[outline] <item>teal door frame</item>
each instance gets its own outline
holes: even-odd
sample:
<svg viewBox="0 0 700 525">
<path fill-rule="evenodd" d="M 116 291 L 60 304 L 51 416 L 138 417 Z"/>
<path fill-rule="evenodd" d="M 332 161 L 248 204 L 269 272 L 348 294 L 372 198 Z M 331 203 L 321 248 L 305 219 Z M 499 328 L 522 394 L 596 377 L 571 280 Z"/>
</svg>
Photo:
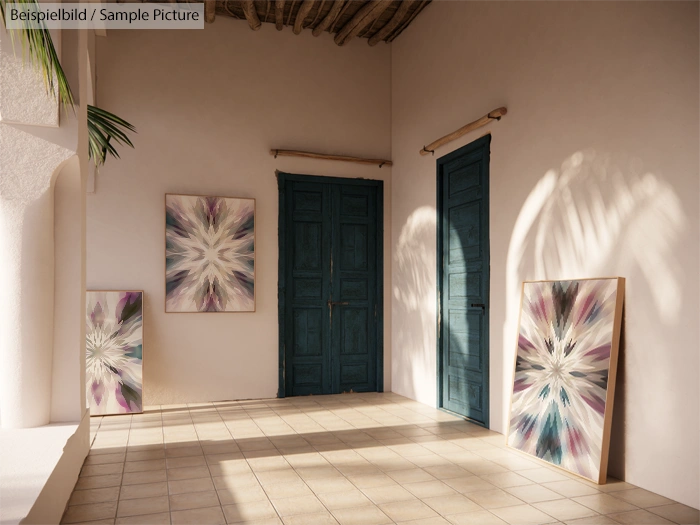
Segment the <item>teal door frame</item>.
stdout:
<svg viewBox="0 0 700 525">
<path fill-rule="evenodd" d="M 287 260 L 286 253 L 287 211 L 286 182 L 306 182 L 330 184 L 354 185 L 376 187 L 377 200 L 376 204 L 377 216 L 376 257 L 376 339 L 376 378 L 377 392 L 383 392 L 383 288 L 384 284 L 383 273 L 383 245 L 384 225 L 383 202 L 383 181 L 367 179 L 356 179 L 336 177 L 315 176 L 277 172 L 279 200 L 278 221 L 278 295 L 279 357 L 278 398 L 286 398 L 286 351 L 285 347 L 286 329 L 286 290 Z"/>
<path fill-rule="evenodd" d="M 444 196 L 445 184 L 445 166 L 456 160 L 484 149 L 486 159 L 484 172 L 480 181 L 482 188 L 482 209 L 481 220 L 485 220 L 486 227 L 480 242 L 484 251 L 482 276 L 485 276 L 485 288 L 483 300 L 484 318 L 483 324 L 482 340 L 485 350 L 481 349 L 484 358 L 482 375 L 483 421 L 477 421 L 466 416 L 460 415 L 477 424 L 489 428 L 490 408 L 489 381 L 490 358 L 489 329 L 490 260 L 489 223 L 489 187 L 490 171 L 489 164 L 491 135 L 488 134 L 436 160 L 437 194 L 436 198 L 437 228 L 437 272 L 436 276 L 437 292 L 437 389 L 438 409 L 453 413 L 445 408 L 443 383 L 445 366 L 442 346 L 449 343 L 449 334 L 443 334 L 443 301 L 448 290 L 444 290 L 444 214 L 446 210 L 446 205 Z"/>
</svg>

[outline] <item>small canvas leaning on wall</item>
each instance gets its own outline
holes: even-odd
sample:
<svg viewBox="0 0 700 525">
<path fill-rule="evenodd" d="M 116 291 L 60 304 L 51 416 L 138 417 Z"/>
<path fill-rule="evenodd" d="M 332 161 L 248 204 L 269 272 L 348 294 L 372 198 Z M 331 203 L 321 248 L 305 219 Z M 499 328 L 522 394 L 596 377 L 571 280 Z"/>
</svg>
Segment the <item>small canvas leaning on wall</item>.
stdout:
<svg viewBox="0 0 700 525">
<path fill-rule="evenodd" d="M 523 282 L 518 338 L 507 442 L 509 446 L 597 483 L 606 483 L 608 453 L 624 292 L 624 278 L 603 278 L 565 281 Z"/>
<path fill-rule="evenodd" d="M 166 312 L 255 312 L 254 273 L 254 229 L 255 199 L 246 199 L 203 196 L 175 195 L 167 194 L 166 202 Z"/>
<path fill-rule="evenodd" d="M 142 393 L 143 389 L 142 370 L 143 326 L 143 291 L 88 291 L 86 298 L 86 374 L 87 402 L 91 415 L 109 415 L 142 412 Z"/>
</svg>

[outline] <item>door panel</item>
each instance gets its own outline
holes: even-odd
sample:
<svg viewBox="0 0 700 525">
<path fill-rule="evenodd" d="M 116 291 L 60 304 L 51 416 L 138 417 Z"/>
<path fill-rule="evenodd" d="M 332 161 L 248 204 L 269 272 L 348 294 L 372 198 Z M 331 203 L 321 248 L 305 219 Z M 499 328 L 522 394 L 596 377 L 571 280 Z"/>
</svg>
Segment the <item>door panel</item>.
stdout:
<svg viewBox="0 0 700 525">
<path fill-rule="evenodd" d="M 381 304 L 379 272 L 381 232 L 381 186 L 374 181 L 355 181 L 345 184 L 343 180 L 314 177 L 288 176 L 280 180 L 280 212 L 285 218 L 280 223 L 280 327 L 282 350 L 281 356 L 280 395 L 326 394 L 353 391 L 376 391 L 380 385 L 378 378 L 381 368 L 377 363 L 381 358 L 381 328 L 376 313 Z"/>
<path fill-rule="evenodd" d="M 330 239 L 331 231 L 326 216 L 330 210 L 330 192 L 323 184 L 300 183 L 286 187 L 288 202 L 293 203 L 289 210 L 289 225 L 286 242 L 288 249 L 287 255 L 289 259 L 287 280 L 290 284 L 286 317 L 288 354 L 291 366 L 286 368 L 286 388 L 299 394 L 322 394 L 329 388 L 330 382 L 329 366 L 330 358 L 323 350 L 330 337 L 327 297 L 330 292 L 329 272 L 330 258 Z"/>
<path fill-rule="evenodd" d="M 438 160 L 438 206 L 439 222 L 438 261 L 439 305 L 440 309 L 438 333 L 439 385 L 438 391 L 441 407 L 488 426 L 488 309 L 489 257 L 488 234 L 488 170 L 490 136 L 487 136 Z"/>
</svg>

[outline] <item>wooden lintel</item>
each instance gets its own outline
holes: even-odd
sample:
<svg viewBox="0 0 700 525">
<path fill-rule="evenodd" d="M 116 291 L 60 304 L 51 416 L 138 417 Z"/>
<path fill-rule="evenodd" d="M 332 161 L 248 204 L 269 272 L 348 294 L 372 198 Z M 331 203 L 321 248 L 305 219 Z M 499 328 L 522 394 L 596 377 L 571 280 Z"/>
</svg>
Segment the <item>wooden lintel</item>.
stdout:
<svg viewBox="0 0 700 525">
<path fill-rule="evenodd" d="M 293 28 L 293 32 L 298 35 L 302 32 L 303 28 L 303 24 L 306 17 L 309 13 L 314 5 L 315 0 L 304 0 L 299 9 L 296 16 Z"/>
<path fill-rule="evenodd" d="M 355 14 L 337 33 L 334 40 L 337 45 L 342 46 L 348 42 L 370 23 L 380 16 L 382 12 L 388 8 L 393 0 L 372 0 L 360 8 Z"/>
<path fill-rule="evenodd" d="M 276 28 L 279 32 L 283 29 L 284 25 L 283 14 L 284 16 L 284 8 L 285 0 L 275 0 L 275 18 Z"/>
<path fill-rule="evenodd" d="M 381 168 L 383 166 L 392 166 L 393 164 L 391 160 L 377 159 L 363 158 L 339 155 L 331 155 L 309 152 L 292 150 L 278 149 L 271 149 L 269 154 L 275 157 L 280 156 L 300 157 L 324 160 L 328 160 L 348 162 L 370 165 L 377 165 Z"/>
<path fill-rule="evenodd" d="M 401 22 L 411 6 L 416 0 L 405 0 L 400 3 L 398 8 L 390 20 L 381 28 L 368 40 L 368 44 L 372 47 L 389 36 L 398 26 Z"/>
<path fill-rule="evenodd" d="M 479 119 L 472 122 L 447 135 L 446 135 L 424 147 L 418 152 L 424 156 L 434 152 L 438 148 L 468 133 L 485 125 L 493 120 L 500 120 L 501 117 L 507 114 L 507 108 L 501 107 L 490 112 Z"/>
<path fill-rule="evenodd" d="M 204 18 L 206 23 L 213 23 L 215 19 L 216 15 L 216 0 L 204 0 Z"/>
<path fill-rule="evenodd" d="M 318 36 L 324 31 L 333 23 L 343 7 L 344 1 L 342 0 L 336 0 L 332 2 L 332 6 L 329 12 L 318 25 L 314 28 L 312 32 L 313 36 Z"/>
<path fill-rule="evenodd" d="M 251 29 L 255 31 L 259 30 L 261 27 L 261 22 L 259 19 L 253 0 L 242 0 L 241 5 L 246 19 Z"/>
</svg>

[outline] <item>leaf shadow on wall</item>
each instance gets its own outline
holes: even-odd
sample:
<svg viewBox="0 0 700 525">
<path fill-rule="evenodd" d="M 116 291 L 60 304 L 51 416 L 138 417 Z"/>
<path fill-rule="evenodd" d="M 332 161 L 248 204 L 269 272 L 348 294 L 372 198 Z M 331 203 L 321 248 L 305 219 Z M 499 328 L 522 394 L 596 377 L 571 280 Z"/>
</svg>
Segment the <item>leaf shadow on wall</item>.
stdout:
<svg viewBox="0 0 700 525">
<path fill-rule="evenodd" d="M 560 170 L 549 170 L 531 192 L 520 211 L 511 237 L 506 266 L 506 319 L 503 332 L 504 354 L 502 385 L 504 400 L 509 400 L 512 388 L 512 366 L 520 301 L 520 288 L 522 280 L 546 280 L 620 276 L 626 278 L 626 312 L 635 309 L 635 331 L 643 322 L 646 346 L 662 348 L 666 332 L 678 325 L 678 315 L 683 307 L 683 275 L 675 252 L 688 222 L 680 200 L 669 184 L 652 173 L 645 171 L 640 160 L 623 158 L 588 150 L 575 153 L 565 160 Z M 653 375 L 655 384 L 673 384 L 672 371 L 659 363 L 640 370 L 642 355 L 632 360 L 625 353 L 626 329 L 624 317 L 614 405 L 609 470 L 611 475 L 625 479 L 626 412 L 628 383 L 646 381 Z M 648 399 L 636 397 L 633 402 L 644 404 Z M 663 432 L 654 429 L 651 418 L 649 432 Z M 656 393 L 648 389 L 649 402 Z M 506 422 L 509 414 L 502 415 Z"/>
<path fill-rule="evenodd" d="M 427 370 L 436 370 L 436 356 L 427 349 L 435 349 L 436 339 L 436 261 L 435 254 L 436 232 L 436 208 L 429 206 L 422 206 L 411 214 L 402 228 L 396 247 L 395 256 L 397 267 L 395 282 L 407 283 L 401 287 L 394 287 L 393 324 L 400 319 L 401 323 L 396 325 L 393 346 L 402 350 L 392 355 L 392 389 L 419 401 L 431 403 L 433 399 L 424 399 L 421 393 L 426 391 L 435 393 L 435 384 L 424 385 Z M 410 370 L 410 376 L 398 376 L 397 370 Z"/>
</svg>

